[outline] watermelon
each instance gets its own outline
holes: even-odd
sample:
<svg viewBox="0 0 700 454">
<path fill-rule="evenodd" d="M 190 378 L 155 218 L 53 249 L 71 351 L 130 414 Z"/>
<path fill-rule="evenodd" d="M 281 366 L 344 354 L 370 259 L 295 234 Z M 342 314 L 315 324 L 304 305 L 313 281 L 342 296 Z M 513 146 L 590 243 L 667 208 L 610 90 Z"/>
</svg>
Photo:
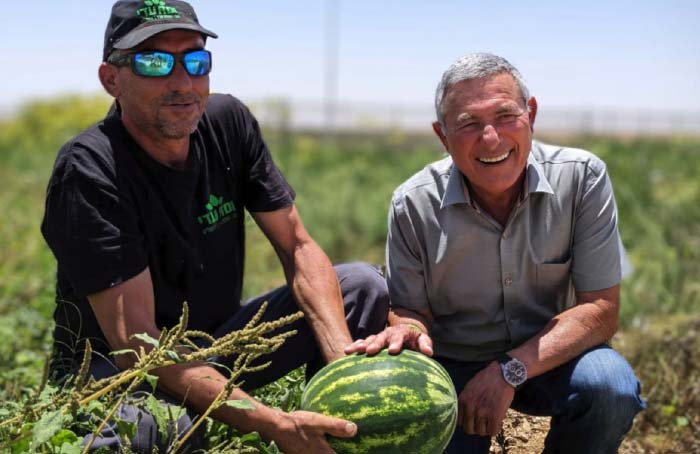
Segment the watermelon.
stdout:
<svg viewBox="0 0 700 454">
<path fill-rule="evenodd" d="M 385 350 L 374 356 L 358 355 L 347 356 L 331 363 L 319 371 L 308 383 L 301 397 L 301 409 L 353 421 L 358 425 L 358 434 L 352 438 L 328 437 L 330 444 L 337 454 L 438 454 L 443 452 L 455 429 L 457 418 L 457 397 L 452 381 L 443 367 L 434 360 L 422 354 L 409 350 L 403 350 L 399 355 L 391 355 Z"/>
</svg>

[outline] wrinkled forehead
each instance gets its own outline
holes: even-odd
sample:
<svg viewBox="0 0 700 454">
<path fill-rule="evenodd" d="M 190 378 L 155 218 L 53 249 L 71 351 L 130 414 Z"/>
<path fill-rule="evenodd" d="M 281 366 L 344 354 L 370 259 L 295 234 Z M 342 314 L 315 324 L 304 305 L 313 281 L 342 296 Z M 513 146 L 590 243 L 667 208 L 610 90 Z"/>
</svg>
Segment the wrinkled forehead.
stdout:
<svg viewBox="0 0 700 454">
<path fill-rule="evenodd" d="M 462 110 L 471 107 L 477 109 L 489 107 L 502 108 L 509 106 L 527 106 L 516 80 L 509 74 L 503 73 L 483 78 L 464 80 L 449 86 L 445 94 L 444 112 L 447 113 L 456 108 Z"/>
</svg>

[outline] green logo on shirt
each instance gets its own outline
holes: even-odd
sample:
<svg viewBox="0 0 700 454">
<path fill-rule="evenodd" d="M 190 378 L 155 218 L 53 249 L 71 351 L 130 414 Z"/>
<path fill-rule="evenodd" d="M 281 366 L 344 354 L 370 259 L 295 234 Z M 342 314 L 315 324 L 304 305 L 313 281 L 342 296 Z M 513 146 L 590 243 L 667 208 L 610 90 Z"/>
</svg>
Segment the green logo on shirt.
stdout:
<svg viewBox="0 0 700 454">
<path fill-rule="evenodd" d="M 136 14 L 146 20 L 173 19 L 180 18 L 180 14 L 176 8 L 171 6 L 167 6 L 164 0 L 144 0 L 144 7 L 137 9 Z"/>
<path fill-rule="evenodd" d="M 199 224 L 205 226 L 202 231 L 204 234 L 208 234 L 218 229 L 218 228 L 236 217 L 237 213 L 234 203 L 231 201 L 224 202 L 223 196 L 219 197 L 211 194 L 208 201 L 205 206 L 206 212 L 198 217 L 197 220 Z"/>
</svg>

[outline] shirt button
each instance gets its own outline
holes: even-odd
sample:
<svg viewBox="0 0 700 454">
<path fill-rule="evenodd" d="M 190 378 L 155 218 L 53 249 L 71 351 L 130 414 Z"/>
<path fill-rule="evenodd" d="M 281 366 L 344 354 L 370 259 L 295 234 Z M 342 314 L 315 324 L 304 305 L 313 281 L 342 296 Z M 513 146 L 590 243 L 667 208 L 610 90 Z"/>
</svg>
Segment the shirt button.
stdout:
<svg viewBox="0 0 700 454">
<path fill-rule="evenodd" d="M 513 281 L 511 276 L 507 276 L 504 280 L 504 284 L 507 286 L 511 286 Z"/>
</svg>

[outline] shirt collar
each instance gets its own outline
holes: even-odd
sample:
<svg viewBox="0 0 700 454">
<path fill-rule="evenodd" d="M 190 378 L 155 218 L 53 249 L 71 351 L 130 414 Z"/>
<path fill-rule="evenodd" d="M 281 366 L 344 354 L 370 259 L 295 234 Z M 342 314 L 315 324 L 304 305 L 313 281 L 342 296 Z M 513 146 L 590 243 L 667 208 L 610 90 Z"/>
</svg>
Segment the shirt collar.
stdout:
<svg viewBox="0 0 700 454">
<path fill-rule="evenodd" d="M 446 188 L 441 203 L 441 209 L 454 204 L 472 204 L 468 190 L 463 180 L 461 173 L 453 163 L 452 163 Z M 530 151 L 526 166 L 526 172 L 524 184 L 527 189 L 527 195 L 537 192 L 547 193 L 553 195 L 554 191 L 548 181 L 541 165 Z"/>
<path fill-rule="evenodd" d="M 536 160 L 531 151 L 528 157 L 527 166 L 527 176 L 526 174 L 527 189 L 529 194 L 540 192 L 554 195 L 554 192 L 546 176 L 542 165 Z"/>
<path fill-rule="evenodd" d="M 441 209 L 454 204 L 464 204 L 469 202 L 465 196 L 465 192 L 463 186 L 464 185 L 462 175 L 453 162 L 451 166 L 447 184 L 441 203 Z"/>
</svg>

